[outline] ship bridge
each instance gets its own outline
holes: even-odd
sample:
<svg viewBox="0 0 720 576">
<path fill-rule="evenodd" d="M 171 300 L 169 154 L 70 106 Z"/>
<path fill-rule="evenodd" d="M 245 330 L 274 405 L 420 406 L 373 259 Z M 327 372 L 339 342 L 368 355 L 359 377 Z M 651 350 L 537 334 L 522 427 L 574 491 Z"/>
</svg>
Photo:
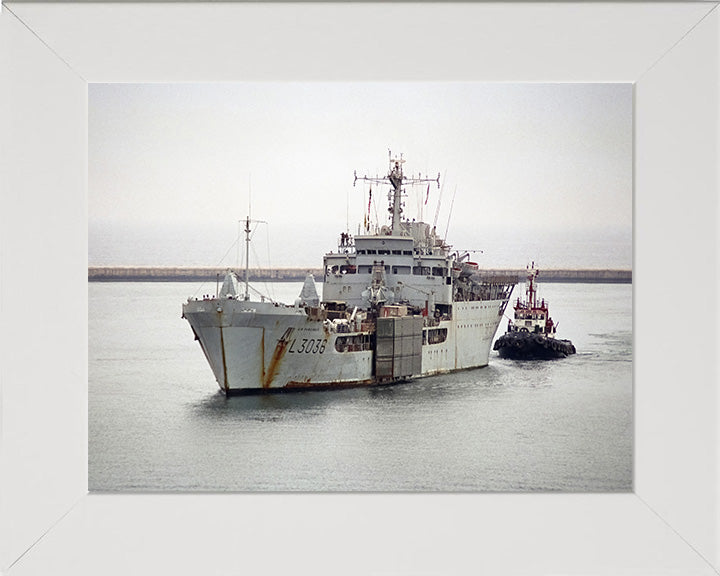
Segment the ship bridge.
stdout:
<svg viewBox="0 0 720 576">
<path fill-rule="evenodd" d="M 401 303 L 425 309 L 432 303 L 447 304 L 452 303 L 452 271 L 451 262 L 445 251 L 434 247 L 434 238 L 429 243 L 424 236 L 429 226 L 423 223 L 404 223 L 403 235 L 381 234 L 355 237 L 353 249 L 329 254 L 324 257 L 325 273 L 323 289 L 323 301 L 340 300 L 347 302 L 348 307 L 366 308 L 369 304 L 365 292 L 370 284 L 374 268 L 382 270 L 384 283 L 387 289 L 388 304 Z M 416 231 L 421 231 L 423 236 L 419 239 Z"/>
</svg>

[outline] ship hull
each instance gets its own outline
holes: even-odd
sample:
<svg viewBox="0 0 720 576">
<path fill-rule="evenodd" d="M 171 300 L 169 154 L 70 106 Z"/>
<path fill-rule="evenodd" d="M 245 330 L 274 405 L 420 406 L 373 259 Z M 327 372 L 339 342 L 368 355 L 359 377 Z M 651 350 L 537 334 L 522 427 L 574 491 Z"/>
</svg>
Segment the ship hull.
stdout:
<svg viewBox="0 0 720 576">
<path fill-rule="evenodd" d="M 564 358 L 577 352 L 569 340 L 561 340 L 545 336 L 541 334 L 535 334 L 519 332 L 512 332 L 504 335 L 497 339 L 493 347 L 498 353 L 501 358 L 525 360 L 544 360 Z"/>
<path fill-rule="evenodd" d="M 185 303 L 183 313 L 201 346 L 220 388 L 228 395 L 285 391 L 384 385 L 419 377 L 488 365 L 491 344 L 507 300 L 463 302 L 455 303 L 452 319 L 432 320 L 418 316 L 401 319 L 378 319 L 377 328 L 381 322 L 397 332 L 381 338 L 373 326 L 364 325 L 340 331 L 330 322 L 314 317 L 302 308 L 230 299 L 214 299 Z"/>
</svg>

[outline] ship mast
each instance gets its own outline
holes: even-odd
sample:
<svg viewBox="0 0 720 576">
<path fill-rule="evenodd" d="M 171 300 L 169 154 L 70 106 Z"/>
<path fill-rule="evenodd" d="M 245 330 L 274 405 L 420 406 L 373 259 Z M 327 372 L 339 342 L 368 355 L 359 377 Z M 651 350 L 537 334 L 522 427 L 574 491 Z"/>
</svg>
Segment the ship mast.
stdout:
<svg viewBox="0 0 720 576">
<path fill-rule="evenodd" d="M 527 298 L 528 304 L 530 308 L 536 308 L 536 289 L 534 285 L 534 280 L 537 275 L 539 271 L 534 268 L 534 262 L 533 260 L 531 267 L 528 267 L 528 282 L 526 290 L 527 294 Z"/>
<path fill-rule="evenodd" d="M 400 230 L 400 216 L 402 212 L 401 201 L 401 188 L 403 179 L 402 164 L 405 161 L 401 158 L 396 160 L 393 168 L 391 160 L 391 169 L 388 178 L 393 187 L 393 202 L 391 210 L 392 218 L 392 234 L 395 235 L 399 234 Z"/>
<path fill-rule="evenodd" d="M 267 224 L 267 222 L 259 220 L 251 220 L 248 215 L 245 220 L 245 226 L 244 230 L 245 234 L 245 264 L 244 277 L 245 287 L 244 300 L 250 300 L 249 289 L 249 254 L 251 235 L 252 231 L 250 225 L 251 223 L 260 224 Z"/>
<path fill-rule="evenodd" d="M 374 183 L 384 183 L 388 180 L 393 187 L 392 196 L 388 210 L 391 214 L 392 221 L 391 232 L 392 235 L 401 235 L 402 195 L 402 188 L 403 184 L 412 185 L 423 183 L 436 182 L 439 188 L 440 173 L 436 178 L 407 177 L 403 175 L 402 165 L 405 161 L 401 156 L 393 159 L 389 151 L 389 171 L 386 178 L 372 177 L 358 177 L 355 171 L 354 185 L 357 180 L 362 180 Z"/>
<path fill-rule="evenodd" d="M 244 300 L 249 300 L 249 256 L 250 234 L 250 220 L 248 215 L 245 222 L 245 236 L 246 234 L 245 242 L 246 246 L 245 263 L 245 289 Z"/>
</svg>

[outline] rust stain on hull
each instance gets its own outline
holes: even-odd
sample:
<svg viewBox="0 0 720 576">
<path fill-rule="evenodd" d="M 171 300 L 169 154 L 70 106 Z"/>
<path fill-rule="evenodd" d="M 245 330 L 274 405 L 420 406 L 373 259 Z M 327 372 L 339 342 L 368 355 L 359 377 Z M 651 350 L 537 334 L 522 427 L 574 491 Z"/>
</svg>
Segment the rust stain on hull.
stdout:
<svg viewBox="0 0 720 576">
<path fill-rule="evenodd" d="M 316 389 L 332 389 L 349 388 L 371 386 L 381 384 L 377 380 L 371 379 L 343 382 L 320 383 L 316 382 L 312 382 L 310 378 L 308 378 L 302 381 L 291 381 L 286 384 L 285 389 L 307 389 L 311 388 Z"/>
<path fill-rule="evenodd" d="M 280 363 L 286 352 L 292 334 L 294 329 L 289 327 L 278 342 L 274 350 L 266 371 L 263 365 L 262 378 L 262 387 L 266 389 L 270 387 L 270 385 L 275 377 Z M 262 347 L 262 351 L 263 363 L 264 361 L 264 333 L 263 331 Z"/>
<path fill-rule="evenodd" d="M 227 373 L 227 365 L 225 353 L 225 345 L 224 343 L 223 328 L 221 324 L 220 329 L 220 344 L 222 356 L 223 374 L 223 386 L 227 395 L 229 391 L 229 385 Z"/>
<path fill-rule="evenodd" d="M 301 381 L 291 381 L 282 387 L 268 388 L 244 388 L 230 389 L 227 394 L 229 396 L 241 396 L 275 394 L 286 394 L 299 393 L 311 391 L 328 391 L 358 388 L 387 387 L 396 385 L 412 381 L 412 378 L 398 378 L 381 381 L 374 379 L 370 379 L 348 382 L 321 383 L 313 382 L 308 379 Z"/>
</svg>

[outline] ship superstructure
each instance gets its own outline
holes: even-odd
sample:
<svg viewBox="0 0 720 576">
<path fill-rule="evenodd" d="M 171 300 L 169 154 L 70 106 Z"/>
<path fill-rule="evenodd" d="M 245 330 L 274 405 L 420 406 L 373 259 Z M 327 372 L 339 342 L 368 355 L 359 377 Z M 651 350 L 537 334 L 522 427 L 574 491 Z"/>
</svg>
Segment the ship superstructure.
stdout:
<svg viewBox="0 0 720 576">
<path fill-rule="evenodd" d="M 404 175 L 402 157 L 392 158 L 386 178 L 355 177 L 355 181 L 390 186 L 388 210 L 391 218 L 389 225 L 368 225 L 355 237 L 343 231 L 336 250 L 325 255 L 322 298 L 318 297 L 312 277 L 307 279 L 300 297 L 293 305 L 250 300 L 247 282 L 242 295 L 234 272 L 229 272 L 218 295 L 201 300 L 191 299 L 183 305 L 183 317 L 189 321 L 221 388 L 228 394 L 261 391 L 384 384 L 427 375 L 487 365 L 491 343 L 509 300 L 516 278 L 485 276 L 469 258 L 470 252 L 454 252 L 428 223 L 403 218 L 403 198 L 406 186 L 439 184 L 439 178 L 414 178 Z M 246 223 L 246 239 L 249 243 L 250 219 Z"/>
</svg>

